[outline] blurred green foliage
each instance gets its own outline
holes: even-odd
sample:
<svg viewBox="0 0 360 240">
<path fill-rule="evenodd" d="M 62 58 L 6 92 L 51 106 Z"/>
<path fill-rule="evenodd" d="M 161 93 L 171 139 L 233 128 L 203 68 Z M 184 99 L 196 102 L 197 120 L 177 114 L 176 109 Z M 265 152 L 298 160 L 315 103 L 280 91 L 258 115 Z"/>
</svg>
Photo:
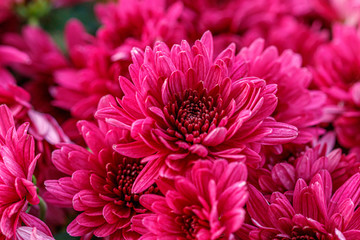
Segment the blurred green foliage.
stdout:
<svg viewBox="0 0 360 240">
<path fill-rule="evenodd" d="M 51 3 L 46 0 L 34 0 L 24 4 L 20 4 L 16 6 L 16 11 L 18 15 L 27 20 L 29 24 L 33 24 L 37 25 L 38 24 L 38 20 L 50 12 L 51 8 Z"/>
<path fill-rule="evenodd" d="M 89 33 L 94 34 L 98 28 L 99 24 L 95 16 L 93 9 L 94 9 L 95 1 L 78 4 L 69 7 L 57 8 L 52 7 L 50 0 L 30 0 L 17 4 L 15 7 L 16 12 L 27 24 L 36 25 L 42 27 L 45 31 L 49 33 L 55 41 L 61 50 L 65 51 L 65 46 L 63 36 L 65 26 L 68 20 L 75 18 L 79 19 L 84 25 L 86 29 Z"/>
<path fill-rule="evenodd" d="M 78 4 L 71 7 L 52 9 L 45 16 L 40 19 L 39 23 L 41 27 L 51 35 L 60 48 L 61 50 L 65 51 L 64 37 L 63 39 L 64 28 L 68 20 L 72 18 L 76 18 L 80 20 L 84 25 L 86 29 L 89 33 L 94 34 L 100 25 L 99 24 L 94 14 L 93 8 L 95 3 L 91 2 L 86 3 Z"/>
</svg>

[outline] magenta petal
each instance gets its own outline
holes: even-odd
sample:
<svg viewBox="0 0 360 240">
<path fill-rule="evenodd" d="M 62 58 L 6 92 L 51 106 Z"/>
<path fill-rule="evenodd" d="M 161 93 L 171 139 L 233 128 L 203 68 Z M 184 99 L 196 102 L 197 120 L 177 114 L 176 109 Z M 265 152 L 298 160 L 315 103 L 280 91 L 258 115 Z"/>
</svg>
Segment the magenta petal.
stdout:
<svg viewBox="0 0 360 240">
<path fill-rule="evenodd" d="M 216 146 L 224 141 L 226 136 L 227 130 L 226 128 L 222 127 L 218 128 L 216 128 L 209 133 L 205 138 L 203 141 L 203 144 L 207 146 Z"/>
<path fill-rule="evenodd" d="M 205 62 L 205 57 L 201 55 L 197 55 L 194 59 L 194 65 L 193 67 L 197 75 L 197 79 L 201 81 L 205 81 L 206 76 L 208 71 L 208 66 Z"/>
<path fill-rule="evenodd" d="M 212 35 L 210 31 L 206 31 L 201 38 L 200 42 L 201 41 L 203 43 L 208 54 L 208 58 L 211 59 L 213 58 L 213 39 Z"/>
<path fill-rule="evenodd" d="M 114 148 L 114 150 L 125 156 L 131 157 L 134 158 L 142 158 L 150 155 L 154 153 L 156 151 L 155 150 L 149 147 L 144 143 L 139 141 L 134 142 L 121 144 L 115 144 L 113 148 Z"/>
<path fill-rule="evenodd" d="M 184 73 L 186 73 L 187 70 L 192 67 L 191 64 L 192 66 L 191 60 L 189 56 L 186 51 L 181 51 L 179 54 L 179 69 Z M 193 86 L 190 84 L 183 86 L 185 88 L 190 88 Z"/>
<path fill-rule="evenodd" d="M 76 220 L 73 220 L 67 227 L 67 232 L 72 236 L 82 236 L 90 232 L 91 232 L 92 228 L 86 227 L 79 224 L 78 223 Z"/>
<path fill-rule="evenodd" d="M 113 203 L 107 203 L 103 209 L 103 215 L 106 221 L 110 224 L 114 224 L 119 221 L 119 218 L 128 218 L 130 217 L 131 209 L 125 206 L 118 206 Z"/>
<path fill-rule="evenodd" d="M 35 227 L 29 227 L 24 226 L 17 228 L 16 233 L 17 240 L 30 240 L 28 239 L 35 240 L 40 240 L 38 239 L 45 240 L 54 240 L 54 238 L 47 235 L 41 231 L 37 230 L 37 228 Z"/>
<path fill-rule="evenodd" d="M 181 194 L 181 196 L 182 196 L 191 201 L 197 201 L 197 191 L 193 183 L 186 179 L 178 179 L 175 183 L 175 185 L 177 192 Z M 207 188 L 207 186 L 203 186 L 206 188 Z"/>
<path fill-rule="evenodd" d="M 0 46 L 0 54 L 1 58 L 0 61 L 0 65 L 3 65 L 9 63 L 30 63 L 30 59 L 28 55 L 23 52 L 22 52 L 15 48 L 7 46 Z"/>
<path fill-rule="evenodd" d="M 56 197 L 56 199 L 58 203 L 57 204 L 61 203 L 61 205 L 65 205 L 67 207 L 71 207 L 72 201 L 73 196 L 79 191 L 78 189 L 74 187 L 70 177 L 66 177 L 58 180 L 49 180 L 45 181 L 45 186 L 47 191 Z"/>
<path fill-rule="evenodd" d="M 101 177 L 96 174 L 91 174 L 90 179 L 90 183 L 92 188 L 96 191 L 100 193 L 104 192 L 104 187 L 106 184 L 106 180 L 102 177 Z"/>
<path fill-rule="evenodd" d="M 78 215 L 75 220 L 76 221 L 82 226 L 89 227 L 97 227 L 105 223 L 105 220 L 103 216 L 90 216 L 85 213 L 82 213 Z"/>
<path fill-rule="evenodd" d="M 131 82 L 131 81 L 124 77 L 120 76 L 119 79 L 119 81 L 121 88 L 125 95 L 132 96 L 134 96 L 136 89 L 132 83 Z"/>
<path fill-rule="evenodd" d="M 77 170 L 79 171 L 75 171 L 72 176 L 72 181 L 75 187 L 76 187 L 79 189 L 91 189 L 90 181 L 90 171 L 84 170 Z"/>
<path fill-rule="evenodd" d="M 271 172 L 272 178 L 275 183 L 282 185 L 286 189 L 290 190 L 294 188 L 295 184 L 295 171 L 294 167 L 290 164 L 286 163 L 280 163 L 275 165 Z"/>
<path fill-rule="evenodd" d="M 360 105 L 360 84 L 358 81 L 356 84 L 355 82 L 351 89 L 351 92 L 352 98 L 356 105 L 357 104 L 359 107 Z"/>
<path fill-rule="evenodd" d="M 96 127 L 96 125 L 90 122 L 86 121 L 78 121 L 77 126 L 88 146 L 92 151 L 94 153 L 98 153 L 104 145 L 104 136 L 102 132 Z"/>
<path fill-rule="evenodd" d="M 348 223 L 353 216 L 355 208 L 354 204 L 353 203 L 350 199 L 346 199 L 341 203 L 339 204 L 338 209 L 339 212 L 343 218 L 344 222 L 347 223 Z"/>
<path fill-rule="evenodd" d="M 94 235 L 98 237 L 106 237 L 110 235 L 116 231 L 118 227 L 117 224 L 107 224 L 107 223 L 99 227 L 94 230 Z"/>
<path fill-rule="evenodd" d="M 134 183 L 132 188 L 132 192 L 137 193 L 141 192 L 145 190 L 153 184 L 155 180 L 159 175 L 160 168 L 162 167 L 162 162 L 164 161 L 163 157 L 159 157 L 158 159 L 148 162 L 137 177 Z"/>
<path fill-rule="evenodd" d="M 192 145 L 189 149 L 192 153 L 196 154 L 201 157 L 206 157 L 208 155 L 208 151 L 206 147 L 200 144 L 196 144 Z"/>
<path fill-rule="evenodd" d="M 11 174 L 20 178 L 26 178 L 26 177 L 22 168 L 16 160 L 12 158 L 12 153 L 8 152 L 11 150 L 6 150 L 5 147 L 2 150 L 2 155 L 3 161 L 8 170 Z M 7 151 L 7 153 L 4 152 Z"/>
<path fill-rule="evenodd" d="M 148 229 L 143 224 L 143 220 L 144 218 L 149 216 L 153 216 L 153 214 L 141 214 L 139 215 L 135 215 L 132 219 L 132 223 L 131 228 L 132 230 L 137 232 L 143 235 L 147 233 L 148 233 Z"/>
<path fill-rule="evenodd" d="M 40 201 L 37 195 L 37 190 L 35 185 L 30 181 L 25 179 L 21 179 L 21 183 L 24 188 L 23 191 L 25 191 L 21 194 L 26 197 L 27 201 L 32 204 L 35 205 L 39 204 L 39 200 Z M 18 180 L 19 178 L 15 179 Z M 15 184 L 16 186 L 16 183 Z"/>
<path fill-rule="evenodd" d="M 171 96 L 182 93 L 184 90 L 185 77 L 183 73 L 179 71 L 175 71 L 171 73 L 171 74 L 168 81 L 168 94 L 172 95 Z M 167 104 L 167 102 L 165 103 L 164 101 L 164 104 Z"/>
<path fill-rule="evenodd" d="M 251 185 L 249 185 L 249 199 L 247 207 L 250 215 L 254 220 L 263 226 L 273 226 L 273 224 L 268 217 L 269 209 L 269 205 L 265 198 L 263 196 L 256 188 Z"/>
<path fill-rule="evenodd" d="M 358 240 L 360 235 L 360 230 L 351 230 L 343 232 L 343 234 L 346 240 Z"/>
<path fill-rule="evenodd" d="M 358 208 L 353 214 L 351 219 L 346 228 L 347 229 L 360 229 L 360 208 Z"/>
<path fill-rule="evenodd" d="M 341 202 L 347 198 L 351 199 L 355 206 L 357 206 L 360 200 L 360 188 L 357 186 L 360 186 L 360 173 L 357 173 L 354 175 L 349 179 L 336 191 L 331 199 L 328 207 L 328 211 L 329 215 L 331 215 L 337 212 L 338 206 Z"/>
<path fill-rule="evenodd" d="M 140 201 L 141 205 L 150 210 L 155 212 L 157 212 L 152 209 L 152 204 L 159 202 L 165 207 L 166 207 L 166 203 L 164 197 L 153 194 L 145 194 L 140 197 Z M 169 212 L 169 210 L 171 209 L 167 208 Z"/>
<path fill-rule="evenodd" d="M 302 190 L 307 187 L 307 186 L 306 182 L 302 179 L 301 178 L 297 180 L 294 191 L 293 198 L 293 205 L 296 213 L 299 213 L 300 211 L 300 206 L 301 202 L 300 199 L 300 195 Z"/>
<path fill-rule="evenodd" d="M 229 187 L 223 192 L 222 192 L 218 201 L 219 203 L 219 212 L 222 213 L 231 211 L 231 209 L 238 208 L 242 208 L 245 204 L 248 198 L 248 195 L 246 186 L 245 182 L 239 182 L 235 183 Z"/>
<path fill-rule="evenodd" d="M 267 121 L 261 126 L 265 126 L 268 127 L 272 129 L 271 133 L 269 134 L 265 137 L 264 138 L 262 142 L 265 144 L 281 144 L 289 142 L 294 139 L 298 136 L 298 129 L 294 126 L 284 123 L 272 121 Z"/>
<path fill-rule="evenodd" d="M 169 76 L 172 72 L 176 70 L 176 69 L 173 63 L 169 57 L 165 56 L 160 56 L 157 60 L 157 71 L 160 76 Z"/>
<path fill-rule="evenodd" d="M 241 208 L 237 209 L 235 209 L 226 213 L 221 217 L 221 221 L 225 222 L 227 226 L 227 230 L 229 233 L 236 232 L 242 225 L 245 219 L 245 210 Z"/>
<path fill-rule="evenodd" d="M 220 192 L 224 189 L 225 189 L 232 185 L 233 183 L 241 181 L 245 181 L 247 178 L 247 170 L 245 164 L 240 162 L 233 162 L 228 164 L 226 168 L 223 166 L 224 162 L 224 161 L 217 160 L 214 164 L 214 166 L 213 171 L 215 176 L 216 171 L 219 171 L 220 178 L 218 180 L 217 187 L 217 191 Z M 225 171 L 222 169 L 225 168 Z"/>
<path fill-rule="evenodd" d="M 44 222 L 37 218 L 31 215 L 24 212 L 20 213 L 21 220 L 28 226 L 33 227 L 34 227 L 44 233 L 49 236 L 52 236 L 52 234 L 49 228 Z"/>
<path fill-rule="evenodd" d="M 12 238 L 13 234 L 14 234 L 19 221 L 19 216 L 21 209 L 25 207 L 26 202 L 24 201 L 20 201 L 18 202 L 13 204 L 8 207 L 3 211 L 3 215 L 1 217 L 0 226 L 2 234 L 9 238 Z"/>
<path fill-rule="evenodd" d="M 76 194 L 73 199 L 74 209 L 76 205 L 79 204 L 79 206 L 98 207 L 103 207 L 106 203 L 106 201 L 102 200 L 95 192 L 88 190 L 83 190 Z M 82 211 L 86 209 L 87 208 L 83 209 L 79 209 L 78 211 Z"/>
<path fill-rule="evenodd" d="M 0 122 L 0 137 L 1 135 L 4 139 L 7 133 L 10 128 L 10 127 L 14 126 L 14 120 L 10 111 L 6 106 L 7 105 L 0 105 L 0 117 L 1 115 Z"/>
</svg>

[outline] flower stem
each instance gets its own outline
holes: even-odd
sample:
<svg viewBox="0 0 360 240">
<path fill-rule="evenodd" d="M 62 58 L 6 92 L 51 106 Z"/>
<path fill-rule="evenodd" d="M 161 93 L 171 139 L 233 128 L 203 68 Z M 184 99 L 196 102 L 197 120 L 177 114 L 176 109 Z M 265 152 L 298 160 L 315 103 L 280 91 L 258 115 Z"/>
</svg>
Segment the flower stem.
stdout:
<svg viewBox="0 0 360 240">
<path fill-rule="evenodd" d="M 47 205 L 46 203 L 41 196 L 38 196 L 40 201 L 39 203 L 40 213 L 40 219 L 44 221 L 46 216 L 47 209 Z"/>
</svg>

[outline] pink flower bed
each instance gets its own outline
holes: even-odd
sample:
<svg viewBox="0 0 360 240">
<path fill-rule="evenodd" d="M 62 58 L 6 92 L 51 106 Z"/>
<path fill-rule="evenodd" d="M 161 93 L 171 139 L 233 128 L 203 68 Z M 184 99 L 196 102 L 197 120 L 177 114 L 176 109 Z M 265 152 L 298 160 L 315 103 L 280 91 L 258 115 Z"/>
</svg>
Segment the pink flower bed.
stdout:
<svg viewBox="0 0 360 240">
<path fill-rule="evenodd" d="M 279 240 L 309 239 L 334 240 L 360 240 L 360 3 L 356 1 L 318 0 L 309 1 L 215 0 L 188 1 L 164 0 L 92 1 L 49 1 L 45 3 L 54 8 L 92 6 L 100 25 L 95 34 L 87 33 L 86 23 L 69 18 L 63 32 L 64 44 L 61 48 L 41 25 L 28 24 L 19 16 L 21 7 L 30 7 L 31 1 L 6 1 L 0 4 L 0 27 L 0 49 L 0 240 L 33 240 L 66 239 L 71 236 L 78 239 L 133 240 L 182 240 L 189 239 L 212 240 Z M 7 24 L 17 18 L 13 25 Z"/>
</svg>

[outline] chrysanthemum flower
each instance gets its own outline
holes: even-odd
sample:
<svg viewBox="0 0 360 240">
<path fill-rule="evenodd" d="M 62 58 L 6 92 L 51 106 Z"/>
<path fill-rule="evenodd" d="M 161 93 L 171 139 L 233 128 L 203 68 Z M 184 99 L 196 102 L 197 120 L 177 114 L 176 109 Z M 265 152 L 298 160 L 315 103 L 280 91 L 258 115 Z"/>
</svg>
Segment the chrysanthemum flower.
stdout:
<svg viewBox="0 0 360 240">
<path fill-rule="evenodd" d="M 328 95 L 328 106 L 325 108 L 329 116 L 328 120 L 332 123 L 335 129 L 339 143 L 344 147 L 349 148 L 359 146 L 360 140 L 360 130 L 359 126 L 360 122 L 360 57 L 358 53 L 360 50 L 360 33 L 355 28 L 335 25 L 333 29 L 333 38 L 332 42 L 318 49 L 315 57 L 314 78 L 315 82 L 320 89 Z"/>
<path fill-rule="evenodd" d="M 137 192 L 141 192 L 153 183 L 155 177 L 160 174 L 167 177 L 173 177 L 177 174 L 186 170 L 195 160 L 203 158 L 213 159 L 224 158 L 237 161 L 244 160 L 243 154 L 248 155 L 248 163 L 255 165 L 261 160 L 256 152 L 261 144 L 281 144 L 293 140 L 297 135 L 297 129 L 291 125 L 279 122 L 269 117 L 273 112 L 277 105 L 276 90 L 276 84 L 267 84 L 264 80 L 254 77 L 243 78 L 247 71 L 246 64 L 241 60 L 235 61 L 234 52 L 235 45 L 231 45 L 217 57 L 213 57 L 213 40 L 210 32 L 206 32 L 201 39 L 191 48 L 185 40 L 179 45 L 174 45 L 171 50 L 162 42 L 158 42 L 152 50 L 149 46 L 144 52 L 136 48 L 132 51 L 133 64 L 129 67 L 132 81 L 120 76 L 120 85 L 124 93 L 124 98 L 110 101 L 109 107 L 100 108 L 96 114 L 98 118 L 104 119 L 118 128 L 129 130 L 134 141 L 116 145 L 115 150 L 126 156 L 135 158 L 148 157 L 142 162 L 148 162 L 138 178 L 133 190 Z"/>
<path fill-rule="evenodd" d="M 25 26 L 22 30 L 21 34 L 12 33 L 8 33 L 4 38 L 4 42 L 24 52 L 28 55 L 31 60 L 31 64 L 23 64 L 16 66 L 16 70 L 20 73 L 28 77 L 36 78 L 38 80 L 48 81 L 47 77 L 53 73 L 57 69 L 62 68 L 67 66 L 67 62 L 66 59 L 58 48 L 55 43 L 51 38 L 51 36 L 39 27 L 29 26 Z"/>
<path fill-rule="evenodd" d="M 140 0 L 132 0 L 128 1 L 119 1 L 116 3 L 112 2 L 95 5 L 95 11 L 97 16 L 103 25 L 97 32 L 97 37 L 95 38 L 85 32 L 85 28 L 78 21 L 74 20 L 69 21 L 65 30 L 67 45 L 73 66 L 55 72 L 55 80 L 58 86 L 52 88 L 51 92 L 55 99 L 54 104 L 59 107 L 71 111 L 72 116 L 79 119 L 91 119 L 96 110 L 97 104 L 101 97 L 107 94 L 111 94 L 121 97 L 122 93 L 119 88 L 118 83 L 118 75 L 128 75 L 128 68 L 131 59 L 130 50 L 134 47 L 138 47 L 142 49 L 160 39 L 165 40 L 170 44 L 179 41 L 185 37 L 184 28 L 181 24 L 177 22 L 177 16 L 181 10 L 181 4 L 175 4 L 167 8 L 164 0 L 159 0 L 148 2 L 144 2 Z"/>
<path fill-rule="evenodd" d="M 110 237 L 110 239 L 121 239 L 135 235 L 134 240 L 139 235 L 129 230 L 131 220 L 134 215 L 146 212 L 146 209 L 139 204 L 139 197 L 144 193 L 158 193 L 157 186 L 151 186 L 140 193 L 136 194 L 131 192 L 132 185 L 140 171 L 144 168 L 144 164 L 138 159 L 129 158 L 119 154 L 112 149 L 112 145 L 122 140 L 125 136 L 122 132 L 115 129 L 108 129 L 106 124 L 100 122 L 100 128 L 90 122 L 82 121 L 78 124 L 81 133 L 87 143 L 88 149 L 79 146 L 74 144 L 60 144 L 58 150 L 53 151 L 53 162 L 58 169 L 71 177 L 64 177 L 57 180 L 49 180 L 45 182 L 46 188 L 54 197 L 50 202 L 66 207 L 71 207 L 80 213 L 68 226 L 67 230 L 70 235 L 75 236 L 85 236 Z"/>
<path fill-rule="evenodd" d="M 272 24 L 276 24 L 276 18 L 282 11 L 280 1 L 248 0 L 225 0 L 221 1 L 207 0 L 196 1 L 186 0 L 182 0 L 185 8 L 182 14 L 181 19 L 189 20 L 198 23 L 191 26 L 187 27 L 187 31 L 198 38 L 205 31 L 210 30 L 214 36 L 214 52 L 219 53 L 227 46 L 233 42 L 240 48 L 244 46 L 248 46 L 251 42 L 260 37 L 265 37 Z M 170 0 L 170 2 L 176 2 L 176 0 Z"/>
<path fill-rule="evenodd" d="M 36 205 L 39 203 L 39 199 L 37 195 L 36 186 L 32 183 L 32 178 L 37 159 L 39 158 L 39 155 L 35 156 L 34 141 L 32 137 L 27 134 L 28 124 L 23 124 L 16 129 L 13 117 L 10 111 L 5 105 L 1 105 L 0 108 L 0 189 L 1 187 L 0 196 L 0 232 L 8 238 L 12 238 L 15 233 L 16 229 L 21 223 L 20 216 L 22 212 L 24 213 L 28 204 Z"/>
<path fill-rule="evenodd" d="M 120 56 L 130 58 L 129 51 L 134 47 L 142 48 L 148 45 L 152 45 L 157 40 L 162 40 L 170 44 L 174 43 L 187 38 L 186 31 L 186 26 L 184 22 L 180 22 L 179 18 L 182 13 L 183 8 L 181 3 L 167 4 L 167 0 L 155 0 L 151 1 L 135 0 L 121 1 L 117 0 L 103 4 L 97 4 L 95 7 L 95 12 L 99 20 L 103 26 L 98 30 L 97 35 L 98 39 L 109 49 L 117 49 L 118 58 Z"/>
<path fill-rule="evenodd" d="M 54 71 L 66 67 L 68 64 L 66 58 L 57 47 L 54 41 L 52 40 L 50 35 L 40 28 L 32 26 L 25 26 L 22 30 L 22 34 L 9 33 L 4 36 L 4 42 L 22 51 L 27 54 L 29 61 L 24 63 L 12 64 L 12 66 L 16 71 L 17 75 L 23 76 L 27 80 L 22 83 L 22 87 L 31 95 L 31 105 L 35 107 L 36 110 L 43 112 L 51 113 L 55 118 L 59 119 L 63 118 L 63 112 L 59 113 L 59 109 L 54 108 L 51 104 L 52 99 L 49 92 L 49 87 L 54 84 L 53 75 Z M 17 96 L 21 96 L 19 93 Z"/>
<path fill-rule="evenodd" d="M 107 94 L 116 94 L 120 97 L 122 94 L 117 83 L 119 74 L 123 72 L 128 65 L 124 66 L 112 61 L 110 52 L 104 48 L 99 46 L 94 37 L 86 33 L 84 26 L 78 20 L 70 20 L 66 26 L 65 35 L 72 66 L 62 68 L 54 72 L 54 79 L 56 86 L 51 87 L 50 92 L 55 99 L 53 105 L 69 111 L 74 119 L 93 119 L 93 114 L 95 113 L 97 105 L 101 97 Z"/>
<path fill-rule="evenodd" d="M 85 28 L 77 20 L 71 20 L 68 24 L 65 32 L 67 45 L 72 65 L 66 68 L 56 71 L 54 75 L 56 86 L 51 88 L 51 94 L 55 98 L 54 105 L 71 112 L 73 119 L 69 119 L 64 126 L 66 132 L 74 139 L 77 131 L 74 122 L 80 119 L 92 120 L 99 101 L 102 96 L 110 94 L 120 98 L 123 94 L 119 88 L 118 81 L 119 74 L 128 76 L 128 67 L 131 61 L 130 51 L 134 46 L 142 49 L 158 40 L 163 40 L 170 44 L 180 41 L 186 37 L 184 25 L 178 22 L 178 17 L 182 10 L 181 4 L 177 3 L 167 6 L 164 0 L 149 1 L 145 2 L 141 0 L 124 1 L 111 2 L 95 5 L 95 12 L 102 25 L 97 32 L 96 38 L 86 33 Z"/>
<path fill-rule="evenodd" d="M 316 22 L 309 26 L 298 20 L 292 16 L 286 16 L 277 20 L 276 24 L 270 26 L 267 37 L 265 39 L 268 44 L 275 45 L 281 53 L 287 49 L 290 49 L 296 53 L 300 54 L 302 58 L 303 65 L 307 66 L 313 64 L 314 52 L 315 54 L 316 50 L 320 45 L 325 44 L 329 37 L 329 33 L 327 30 L 321 29 L 322 25 Z M 298 4 L 298 0 L 294 2 Z M 306 40 L 304 43 L 304 38 Z"/>
<path fill-rule="evenodd" d="M 307 68 L 302 67 L 302 61 L 301 57 L 290 50 L 285 50 L 280 56 L 277 49 L 273 46 L 265 48 L 263 40 L 259 39 L 251 44 L 248 48 L 242 48 L 238 56 L 245 59 L 249 70 L 245 76 L 254 76 L 266 80 L 267 84 L 277 84 L 277 91 L 276 95 L 278 99 L 278 103 L 275 110 L 272 115 L 277 121 L 287 123 L 297 127 L 299 131 L 298 137 L 292 142 L 301 144 L 310 142 L 313 138 L 314 134 L 317 129 L 313 127 L 320 123 L 322 119 L 322 107 L 325 103 L 326 95 L 320 91 L 310 90 L 309 86 L 313 76 Z"/>
<path fill-rule="evenodd" d="M 54 148 L 54 145 L 60 142 L 65 142 L 69 140 L 53 117 L 49 115 L 41 113 L 33 109 L 30 103 L 30 94 L 21 87 L 17 85 L 13 76 L 3 69 L 0 69 L 0 77 L 1 81 L 0 92 L 0 104 L 6 104 L 14 118 L 14 125 L 18 126 L 26 122 L 31 122 L 27 130 L 34 140 L 34 154 L 42 153 L 41 154 L 37 161 L 36 169 L 30 174 L 35 176 L 38 184 L 40 195 L 43 196 L 42 193 L 43 182 L 47 179 L 57 178 L 63 176 L 53 165 L 51 161 L 51 152 Z M 4 46 L 0 46 L 0 64 L 25 64 L 31 63 L 28 55 L 12 47 Z M 52 217 L 58 221 L 65 220 L 48 214 L 47 221 Z M 42 98 L 42 102 L 46 101 Z M 35 91 L 38 92 L 39 88 Z"/>
<path fill-rule="evenodd" d="M 4 69 L 0 67 L 0 77 L 1 81 L 0 92 L 0 104 L 6 104 L 15 120 L 15 125 L 18 126 L 25 122 L 30 122 L 29 133 L 37 140 L 36 145 L 36 151 L 44 153 L 46 152 L 51 152 L 51 146 L 63 141 L 69 141 L 56 121 L 52 116 L 38 112 L 39 111 L 34 110 L 30 102 L 30 94 L 21 87 L 17 85 L 16 81 L 12 75 Z M 11 64 L 21 64 L 25 65 L 31 62 L 30 57 L 26 54 L 12 47 L 6 46 L 0 46 L 0 65 Z M 46 154 L 42 154 L 42 158 L 46 158 Z"/>
<path fill-rule="evenodd" d="M 141 239 L 197 239 L 202 240 L 229 239 L 233 239 L 233 233 L 239 229 L 244 221 L 245 216 L 245 212 L 243 208 L 248 196 L 246 184 L 247 172 L 244 164 L 237 162 L 229 163 L 224 160 L 219 160 L 214 162 L 208 161 L 200 161 L 196 162 L 191 170 L 185 177 L 178 176 L 174 181 L 174 186 L 170 185 L 162 180 L 157 181 L 158 185 L 166 197 L 150 194 L 146 194 L 140 197 L 140 203 L 154 213 L 138 215 L 133 218 L 133 224 L 132 228 L 142 234 Z"/>
<path fill-rule="evenodd" d="M 360 233 L 359 223 L 360 209 L 357 207 L 360 200 L 360 173 L 356 174 L 349 179 L 332 195 L 332 182 L 329 174 L 325 169 L 312 178 L 308 186 L 303 179 L 299 179 L 296 183 L 292 205 L 284 195 L 278 192 L 273 193 L 269 202 L 264 197 L 258 190 L 251 186 L 249 188 L 250 195 L 247 205 L 247 209 L 257 229 L 250 231 L 249 239 L 336 239 L 357 240 Z"/>
<path fill-rule="evenodd" d="M 351 154 L 345 155 L 340 148 L 333 149 L 335 142 L 335 135 L 332 133 L 327 133 L 318 143 L 314 143 L 314 147 L 308 147 L 302 152 L 292 154 L 296 156 L 288 159 L 282 159 L 286 160 L 271 166 L 271 170 L 263 169 L 258 169 L 258 174 L 259 186 L 262 191 L 267 193 L 271 193 L 276 191 L 283 192 L 287 191 L 288 194 L 292 194 L 292 192 L 298 179 L 301 178 L 307 183 L 309 183 L 313 177 L 323 169 L 327 170 L 331 175 L 334 190 L 336 190 L 355 173 L 360 172 L 360 162 L 355 153 Z"/>
</svg>

